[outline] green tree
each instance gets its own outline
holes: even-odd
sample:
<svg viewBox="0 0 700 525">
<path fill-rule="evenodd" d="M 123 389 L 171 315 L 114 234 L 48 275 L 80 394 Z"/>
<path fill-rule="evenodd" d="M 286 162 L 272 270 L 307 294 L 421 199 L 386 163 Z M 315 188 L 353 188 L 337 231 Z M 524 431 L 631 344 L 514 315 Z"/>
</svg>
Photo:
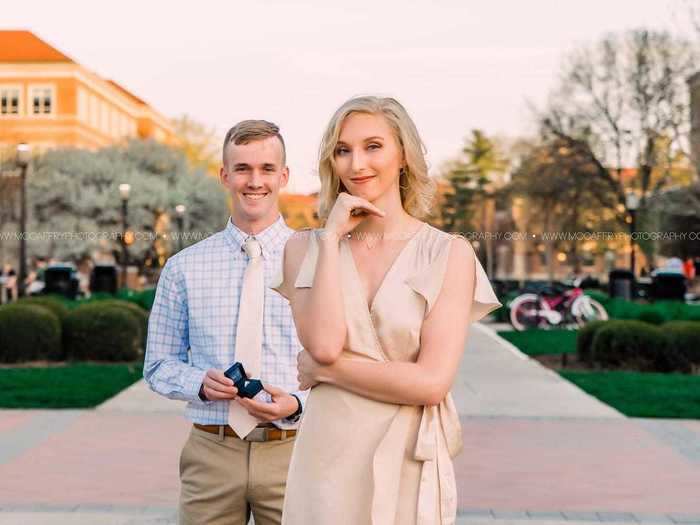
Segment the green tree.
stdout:
<svg viewBox="0 0 700 525">
<path fill-rule="evenodd" d="M 449 231 L 467 232 L 474 230 L 485 232 L 484 243 L 486 250 L 485 256 L 487 273 L 493 275 L 493 258 L 491 238 L 489 234 L 493 224 L 494 204 L 499 189 L 504 185 L 509 163 L 505 155 L 494 139 L 488 138 L 482 130 L 474 129 L 466 140 L 460 157 L 447 164 L 443 176 L 449 183 L 449 188 L 444 197 L 442 215 L 443 225 Z"/>
<path fill-rule="evenodd" d="M 156 142 L 134 140 L 125 145 L 106 148 L 95 152 L 71 149 L 52 150 L 36 159 L 33 173 L 29 180 L 28 199 L 30 206 L 30 232 L 60 232 L 65 237 L 69 234 L 81 234 L 68 238 L 55 237 L 28 242 L 30 254 L 47 255 L 63 259 L 77 258 L 97 250 L 118 251 L 122 227 L 119 185 L 126 182 L 131 185 L 128 212 L 129 229 L 136 232 L 134 244 L 129 247 L 130 256 L 137 262 L 152 254 L 157 243 L 162 243 L 168 252 L 174 248 L 167 240 L 158 236 L 157 223 L 165 216 L 171 216 L 176 205 L 185 204 L 187 208 L 186 221 L 187 229 L 195 232 L 188 244 L 222 228 L 228 216 L 225 195 L 216 180 L 190 168 L 182 152 Z"/>
<path fill-rule="evenodd" d="M 530 222 L 528 229 L 544 231 L 542 239 L 545 249 L 546 262 L 550 280 L 554 279 L 554 249 L 561 249 L 568 254 L 573 263 L 575 273 L 580 271 L 582 259 L 580 249 L 581 240 L 577 240 L 573 233 L 598 229 L 607 230 L 613 227 L 619 228 L 614 219 L 615 215 L 609 212 L 615 205 L 615 194 L 605 185 L 596 183 L 597 166 L 578 150 L 570 148 L 564 140 L 555 139 L 549 142 L 530 144 L 513 173 L 512 180 L 507 189 L 511 196 L 523 196 L 528 204 Z M 570 240 L 566 234 L 559 237 L 559 233 L 572 234 Z"/>
</svg>

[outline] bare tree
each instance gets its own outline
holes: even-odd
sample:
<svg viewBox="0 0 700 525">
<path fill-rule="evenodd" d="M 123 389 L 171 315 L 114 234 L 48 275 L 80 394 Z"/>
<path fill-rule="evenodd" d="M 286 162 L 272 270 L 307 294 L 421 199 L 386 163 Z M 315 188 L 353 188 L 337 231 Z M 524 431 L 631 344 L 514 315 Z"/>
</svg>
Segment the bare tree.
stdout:
<svg viewBox="0 0 700 525">
<path fill-rule="evenodd" d="M 594 46 L 577 50 L 568 56 L 562 68 L 561 78 L 546 110 L 539 115 L 544 133 L 556 137 L 596 166 L 595 178 L 607 185 L 615 192 L 620 205 L 625 206 L 625 183 L 622 176 L 624 168 L 637 168 L 632 183 L 641 194 L 642 207 L 648 195 L 662 188 L 669 180 L 672 161 L 680 155 L 689 156 L 688 138 L 690 125 L 686 79 L 693 72 L 697 61 L 693 45 L 688 41 L 663 32 L 640 29 L 621 35 L 609 35 Z M 620 213 L 619 220 L 624 222 L 625 215 Z"/>
</svg>

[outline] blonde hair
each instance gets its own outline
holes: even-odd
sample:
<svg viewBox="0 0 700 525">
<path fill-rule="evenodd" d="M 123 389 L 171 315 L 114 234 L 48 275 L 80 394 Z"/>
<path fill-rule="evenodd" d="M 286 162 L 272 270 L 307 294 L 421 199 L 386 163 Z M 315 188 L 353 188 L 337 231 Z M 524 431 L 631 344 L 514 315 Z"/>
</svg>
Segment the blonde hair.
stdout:
<svg viewBox="0 0 700 525">
<path fill-rule="evenodd" d="M 229 130 L 225 137 L 223 145 L 223 163 L 226 167 L 226 150 L 228 145 L 233 142 L 236 145 L 246 144 L 271 137 L 277 137 L 281 144 L 282 148 L 282 165 L 284 166 L 286 162 L 286 149 L 284 140 L 277 125 L 271 122 L 263 120 L 245 120 L 238 123 Z"/>
<path fill-rule="evenodd" d="M 327 218 L 340 192 L 346 190 L 334 170 L 334 155 L 342 124 L 351 113 L 363 113 L 383 116 L 394 131 L 395 137 L 401 148 L 406 164 L 400 176 L 400 191 L 403 208 L 412 216 L 420 219 L 429 215 L 435 191 L 434 181 L 428 176 L 428 170 L 425 158 L 425 149 L 414 123 L 403 106 L 396 99 L 388 97 L 364 96 L 350 99 L 337 110 L 331 119 L 322 138 L 319 154 L 319 174 L 321 185 L 319 200 L 319 216 L 323 221 Z"/>
</svg>

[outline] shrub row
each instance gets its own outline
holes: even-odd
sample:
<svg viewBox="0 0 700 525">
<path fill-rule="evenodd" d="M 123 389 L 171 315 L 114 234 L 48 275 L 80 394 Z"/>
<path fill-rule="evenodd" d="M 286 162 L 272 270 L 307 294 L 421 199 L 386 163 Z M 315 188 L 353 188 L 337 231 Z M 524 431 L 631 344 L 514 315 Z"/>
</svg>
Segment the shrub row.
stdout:
<svg viewBox="0 0 700 525">
<path fill-rule="evenodd" d="M 674 321 L 666 323 L 661 327 L 638 320 L 613 320 L 611 321 L 596 321 L 588 324 L 579 330 L 577 338 L 577 355 L 579 360 L 591 366 L 596 365 L 612 369 L 621 368 L 645 371 L 690 373 L 693 365 L 700 365 L 700 323 L 692 321 Z"/>
<path fill-rule="evenodd" d="M 116 299 L 125 302 L 137 305 L 146 311 L 150 311 L 154 302 L 156 289 L 152 288 L 139 291 L 124 288 L 117 291 L 115 295 L 101 292 L 93 293 L 90 298 L 82 298 L 75 300 L 68 299 L 60 295 L 40 296 L 35 296 L 21 300 L 44 301 L 49 300 L 52 302 L 51 306 L 58 302 L 70 311 L 83 305 L 98 302 L 102 302 Z"/>
<path fill-rule="evenodd" d="M 67 360 L 122 361 L 135 361 L 143 355 L 147 333 L 148 313 L 134 303 L 113 299 L 86 303 L 71 310 L 59 300 L 42 297 L 22 299 L 13 304 L 0 306 L 0 363 L 15 363 L 39 360 L 61 361 Z"/>
<path fill-rule="evenodd" d="M 587 289 L 586 293 L 603 305 L 608 313 L 611 319 L 639 320 L 653 324 L 661 324 L 671 321 L 700 321 L 700 305 L 692 305 L 677 301 L 659 301 L 649 304 L 640 303 L 619 298 L 610 298 L 606 293 Z"/>
</svg>

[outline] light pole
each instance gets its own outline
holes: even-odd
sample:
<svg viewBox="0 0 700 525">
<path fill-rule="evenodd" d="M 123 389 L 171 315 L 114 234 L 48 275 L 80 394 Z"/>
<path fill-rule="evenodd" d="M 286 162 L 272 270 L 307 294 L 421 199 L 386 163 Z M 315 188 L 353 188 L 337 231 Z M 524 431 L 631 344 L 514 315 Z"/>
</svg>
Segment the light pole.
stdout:
<svg viewBox="0 0 700 525">
<path fill-rule="evenodd" d="M 491 279 L 493 276 L 493 247 L 490 228 L 491 228 L 490 219 L 489 221 L 492 201 L 495 209 L 495 195 L 486 189 L 486 185 L 489 181 L 483 177 L 479 177 L 478 179 L 472 178 L 467 182 L 467 188 L 476 195 L 481 198 L 481 212 L 480 227 L 482 231 L 480 233 L 484 235 L 485 245 L 485 264 L 487 276 Z"/>
<path fill-rule="evenodd" d="M 178 239 L 178 251 L 181 251 L 183 248 L 183 241 L 184 219 L 184 215 L 186 211 L 186 205 L 180 204 L 175 207 L 176 216 L 176 220 L 179 232 Z"/>
<path fill-rule="evenodd" d="M 127 276 L 128 257 L 127 240 L 126 240 L 128 225 L 128 202 L 130 191 L 130 184 L 120 184 L 119 188 L 122 204 L 121 212 L 122 216 L 122 235 L 121 239 L 122 249 L 122 286 L 126 288 Z"/>
<path fill-rule="evenodd" d="M 25 292 L 25 281 L 27 277 L 26 254 L 26 233 L 27 211 L 26 184 L 27 173 L 31 158 L 31 149 L 29 145 L 25 143 L 20 143 L 17 147 L 17 153 L 16 160 L 17 164 L 20 168 L 20 228 L 19 261 L 18 284 L 18 296 L 24 296 Z"/>
<path fill-rule="evenodd" d="M 626 207 L 630 215 L 630 269 L 634 278 L 635 273 L 635 246 L 634 235 L 636 231 L 636 215 L 639 205 L 639 199 L 636 193 L 630 190 L 626 195 Z"/>
</svg>

